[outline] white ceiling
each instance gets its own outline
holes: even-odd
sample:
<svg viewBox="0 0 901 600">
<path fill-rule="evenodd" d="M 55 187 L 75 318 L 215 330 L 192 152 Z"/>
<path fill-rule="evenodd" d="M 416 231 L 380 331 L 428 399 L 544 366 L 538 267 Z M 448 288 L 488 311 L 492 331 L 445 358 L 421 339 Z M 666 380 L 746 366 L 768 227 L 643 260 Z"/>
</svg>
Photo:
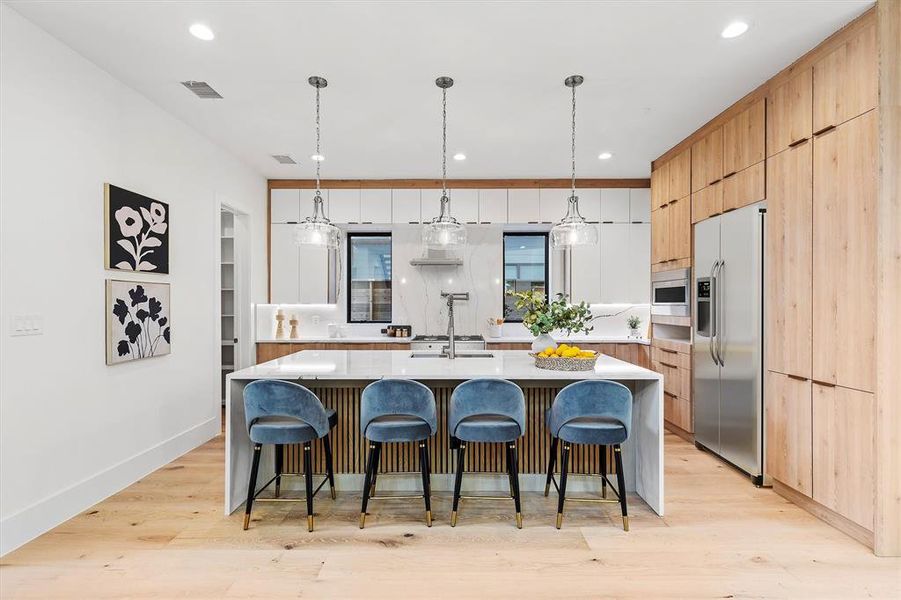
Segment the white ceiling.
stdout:
<svg viewBox="0 0 901 600">
<path fill-rule="evenodd" d="M 323 178 L 440 177 L 440 92 L 433 82 L 437 75 L 451 75 L 457 83 L 449 92 L 449 153 L 464 151 L 469 159 L 449 162 L 449 178 L 569 176 L 569 92 L 562 79 L 575 72 L 586 77 L 578 92 L 578 173 L 580 177 L 648 177 L 649 162 L 871 5 L 870 0 L 782 1 L 529 2 L 99 2 L 7 1 L 18 12 L 239 157 L 269 178 L 307 178 L 313 174 L 313 91 L 305 79 L 319 73 L 330 81 L 322 96 Z M 178 83 L 190 79 L 208 81 L 225 99 L 199 100 Z M 735 18 L 750 22 L 750 32 L 732 41 L 720 38 L 720 30 Z M 204 43 L 188 34 L 188 26 L 201 20 L 216 33 L 216 40 Z M 269 155 L 290 153 L 300 164 L 282 167 Z M 600 151 L 615 152 L 612 160 L 597 160 Z"/>
</svg>

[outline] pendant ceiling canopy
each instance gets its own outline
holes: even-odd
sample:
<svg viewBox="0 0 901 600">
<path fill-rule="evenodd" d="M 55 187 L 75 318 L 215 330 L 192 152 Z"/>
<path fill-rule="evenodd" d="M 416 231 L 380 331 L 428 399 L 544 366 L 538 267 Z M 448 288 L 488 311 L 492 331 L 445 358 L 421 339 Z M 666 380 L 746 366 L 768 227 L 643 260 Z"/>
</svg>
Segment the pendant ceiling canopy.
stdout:
<svg viewBox="0 0 901 600">
<path fill-rule="evenodd" d="M 313 213 L 296 226 L 294 232 L 294 242 L 298 245 L 304 245 L 323 246 L 332 249 L 339 248 L 341 236 L 340 229 L 331 223 L 324 213 L 320 185 L 320 166 L 324 158 L 321 153 L 320 132 L 320 90 L 328 85 L 327 80 L 320 76 L 311 76 L 308 80 L 309 84 L 315 88 L 316 151 L 312 158 L 316 164 L 316 187 L 313 199 Z"/>
<path fill-rule="evenodd" d="M 579 212 L 578 199 L 576 192 L 576 176 L 575 151 L 576 129 L 576 88 L 583 83 L 584 79 L 581 75 L 571 75 L 565 79 L 564 84 L 571 89 L 572 96 L 571 147 L 571 192 L 568 202 L 567 211 L 564 217 L 551 229 L 551 243 L 556 248 L 564 248 L 581 245 L 596 245 L 598 241 L 598 229 L 586 221 Z"/>
</svg>

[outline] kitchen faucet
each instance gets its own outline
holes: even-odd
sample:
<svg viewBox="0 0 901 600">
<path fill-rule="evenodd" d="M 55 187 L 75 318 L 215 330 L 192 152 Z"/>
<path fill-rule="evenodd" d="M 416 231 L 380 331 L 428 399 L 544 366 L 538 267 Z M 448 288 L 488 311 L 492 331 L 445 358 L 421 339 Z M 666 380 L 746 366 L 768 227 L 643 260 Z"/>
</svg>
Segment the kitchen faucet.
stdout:
<svg viewBox="0 0 901 600">
<path fill-rule="evenodd" d="M 469 292 L 458 293 L 441 291 L 440 296 L 447 299 L 448 313 L 448 326 L 447 330 L 448 338 L 448 346 L 443 347 L 440 355 L 445 356 L 449 359 L 455 359 L 456 355 L 455 350 L 454 319 L 454 300 L 469 300 Z"/>
</svg>

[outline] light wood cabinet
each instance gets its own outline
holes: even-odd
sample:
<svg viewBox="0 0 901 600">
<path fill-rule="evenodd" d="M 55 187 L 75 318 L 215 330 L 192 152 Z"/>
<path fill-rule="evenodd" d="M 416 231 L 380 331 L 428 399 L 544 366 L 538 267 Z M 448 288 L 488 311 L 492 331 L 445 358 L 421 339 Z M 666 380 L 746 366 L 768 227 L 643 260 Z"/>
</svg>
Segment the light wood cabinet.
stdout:
<svg viewBox="0 0 901 600">
<path fill-rule="evenodd" d="M 723 127 L 718 127 L 693 145 L 691 149 L 691 193 L 697 192 L 704 188 L 713 184 L 723 178 Z"/>
<path fill-rule="evenodd" d="M 410 350 L 410 344 L 406 343 L 380 342 L 370 343 L 344 342 L 298 342 L 257 342 L 256 347 L 256 360 L 257 364 L 272 360 L 305 350 L 351 350 L 362 351 L 385 350 Z"/>
<path fill-rule="evenodd" d="M 795 378 L 771 371 L 767 373 L 765 413 L 766 429 L 766 472 L 775 479 L 805 495 L 811 496 L 813 490 L 812 425 L 812 392 L 810 380 Z"/>
<path fill-rule="evenodd" d="M 791 146 L 796 145 L 810 138 L 812 134 L 812 84 L 813 78 L 812 69 L 807 68 L 801 71 L 771 91 L 767 99 L 767 156 L 771 156 Z"/>
<path fill-rule="evenodd" d="M 670 260 L 677 260 L 691 257 L 691 198 L 688 196 L 674 202 L 667 208 L 669 212 L 667 225 L 668 231 L 668 240 L 667 247 Z"/>
<path fill-rule="evenodd" d="M 726 122 L 723 128 L 723 138 L 722 175 L 726 177 L 741 171 L 764 160 L 765 156 L 765 129 L 766 104 L 764 99 L 760 99 L 752 105 Z"/>
<path fill-rule="evenodd" d="M 767 159 L 767 194 L 766 271 L 767 275 L 766 296 L 766 344 L 767 366 L 773 370 L 806 378 L 811 378 L 812 352 L 812 250 L 813 199 L 812 143 L 808 141 Z"/>
<path fill-rule="evenodd" d="M 664 262 L 665 258 L 665 250 L 664 245 L 665 241 L 666 215 L 666 207 L 652 211 L 651 216 L 651 261 L 652 265 Z"/>
<path fill-rule="evenodd" d="M 878 121 L 876 111 L 871 111 L 816 137 L 813 146 L 813 379 L 860 390 L 873 391 L 875 386 L 876 240 L 877 149 Z"/>
<path fill-rule="evenodd" d="M 691 395 L 691 344 L 680 344 L 654 338 L 651 349 L 651 369 L 664 375 L 664 419 L 671 424 L 684 431 L 690 433 L 694 432 L 693 421 L 693 413 Z"/>
<path fill-rule="evenodd" d="M 874 483 L 875 447 L 875 410 L 873 394 L 839 387 L 813 384 L 813 499 L 869 530 L 873 530 L 875 488 Z"/>
<path fill-rule="evenodd" d="M 691 191 L 691 183 L 690 179 L 691 167 L 691 156 L 690 149 L 686 149 L 674 157 L 669 161 L 669 165 L 668 173 L 669 177 L 668 194 L 670 202 L 681 199 L 688 196 Z"/>
<path fill-rule="evenodd" d="M 652 209 L 660 208 L 668 204 L 670 200 L 669 193 L 669 162 L 661 164 L 658 168 L 653 170 L 651 174 L 651 193 Z"/>
<path fill-rule="evenodd" d="M 761 161 L 756 164 L 731 175 L 723 180 L 723 212 L 727 212 L 765 199 L 765 162 Z"/>
<path fill-rule="evenodd" d="M 719 214 L 723 213 L 723 182 L 720 181 L 693 193 L 691 197 L 692 208 L 691 213 L 691 222 L 695 223 Z"/>
<path fill-rule="evenodd" d="M 874 24 L 867 27 L 816 63 L 813 68 L 813 129 L 815 133 L 840 124 L 864 113 L 876 107 L 878 96 L 878 65 L 876 47 L 876 26 Z"/>
</svg>

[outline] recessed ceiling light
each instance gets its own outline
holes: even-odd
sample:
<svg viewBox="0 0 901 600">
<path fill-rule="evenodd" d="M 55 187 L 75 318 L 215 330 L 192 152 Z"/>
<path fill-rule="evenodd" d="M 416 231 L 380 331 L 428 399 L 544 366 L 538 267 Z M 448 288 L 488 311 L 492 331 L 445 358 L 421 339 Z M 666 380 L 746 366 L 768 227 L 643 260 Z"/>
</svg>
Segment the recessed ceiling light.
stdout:
<svg viewBox="0 0 901 600">
<path fill-rule="evenodd" d="M 720 35 L 724 38 L 729 39 L 737 37 L 743 34 L 748 30 L 749 26 L 747 23 L 740 21 L 734 21 L 726 26 Z"/>
<path fill-rule="evenodd" d="M 207 25 L 200 23 L 196 23 L 191 25 L 189 29 L 190 33 L 199 39 L 206 41 L 212 41 L 215 37 L 213 32 Z"/>
<path fill-rule="evenodd" d="M 325 157 L 323 155 L 319 154 L 315 154 L 310 156 L 311 160 L 319 162 L 324 161 Z"/>
<path fill-rule="evenodd" d="M 454 160 L 461 161 L 466 159 L 466 155 L 461 152 L 459 152 L 453 155 Z"/>
<path fill-rule="evenodd" d="M 609 152 L 603 152 L 597 157 L 601 160 L 607 160 L 611 158 L 612 158 L 613 154 Z"/>
</svg>

